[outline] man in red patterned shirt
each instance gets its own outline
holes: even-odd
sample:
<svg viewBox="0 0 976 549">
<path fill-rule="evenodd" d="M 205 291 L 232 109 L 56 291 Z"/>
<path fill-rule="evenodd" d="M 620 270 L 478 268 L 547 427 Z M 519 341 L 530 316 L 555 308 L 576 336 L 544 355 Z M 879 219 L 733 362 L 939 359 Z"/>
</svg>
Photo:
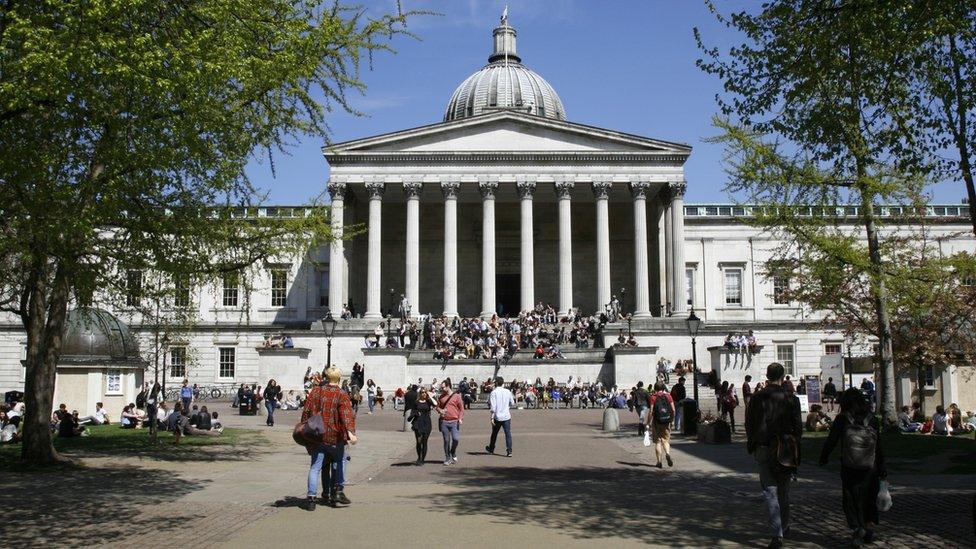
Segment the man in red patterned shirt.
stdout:
<svg viewBox="0 0 976 549">
<path fill-rule="evenodd" d="M 337 475 L 338 467 L 344 458 L 344 450 L 346 443 L 355 444 L 358 440 L 355 434 L 355 418 L 349 397 L 339 386 L 341 374 L 338 368 L 332 367 L 325 372 L 327 385 L 313 387 L 307 398 L 302 415 L 303 422 L 316 415 L 322 417 L 324 429 L 319 446 L 307 447 L 311 458 L 311 463 L 308 478 L 308 487 L 306 509 L 314 511 L 319 475 L 323 477 L 323 503 L 335 508 L 337 499 Z"/>
</svg>

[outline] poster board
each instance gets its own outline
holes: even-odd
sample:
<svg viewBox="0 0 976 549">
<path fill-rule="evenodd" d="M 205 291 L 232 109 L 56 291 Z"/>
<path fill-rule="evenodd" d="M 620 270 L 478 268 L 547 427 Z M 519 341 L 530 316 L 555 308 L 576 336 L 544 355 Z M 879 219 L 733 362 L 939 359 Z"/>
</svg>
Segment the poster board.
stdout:
<svg viewBox="0 0 976 549">
<path fill-rule="evenodd" d="M 806 394 L 809 403 L 818 404 L 822 402 L 821 388 L 819 376 L 813 375 L 805 375 L 804 378 L 805 382 Z"/>
<path fill-rule="evenodd" d="M 805 414 L 809 412 L 809 404 L 808 395 L 797 394 L 796 396 L 799 400 L 801 412 Z"/>
<path fill-rule="evenodd" d="M 821 378 L 825 384 L 829 378 L 833 378 L 835 386 L 840 394 L 846 387 L 846 380 L 843 369 L 843 357 L 839 354 L 821 356 L 820 360 L 821 372 Z"/>
</svg>

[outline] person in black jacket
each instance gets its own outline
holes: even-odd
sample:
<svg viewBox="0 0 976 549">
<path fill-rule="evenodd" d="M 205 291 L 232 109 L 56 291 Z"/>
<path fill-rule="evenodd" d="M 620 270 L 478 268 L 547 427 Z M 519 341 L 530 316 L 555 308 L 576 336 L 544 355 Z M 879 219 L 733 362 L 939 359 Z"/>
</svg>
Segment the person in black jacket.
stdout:
<svg viewBox="0 0 976 549">
<path fill-rule="evenodd" d="M 403 425 L 403 430 L 406 431 L 406 426 L 407 418 L 416 407 L 419 395 L 417 385 L 410 385 L 407 391 L 404 395 Z"/>
<path fill-rule="evenodd" d="M 758 465 L 760 481 L 773 535 L 769 548 L 782 548 L 783 538 L 790 532 L 790 510 L 789 493 L 790 483 L 795 473 L 795 468 L 799 463 L 799 442 L 803 429 L 799 400 L 784 389 L 782 383 L 785 372 L 782 364 L 774 362 L 767 367 L 767 385 L 754 395 L 746 411 L 747 451 L 754 455 Z"/>
<path fill-rule="evenodd" d="M 274 410 L 277 407 L 281 397 L 281 389 L 274 379 L 270 379 L 263 393 L 264 401 L 267 412 L 267 416 L 266 425 L 273 427 L 274 423 Z"/>
<path fill-rule="evenodd" d="M 858 389 L 850 388 L 842 393 L 840 400 L 840 412 L 833 422 L 819 460 L 821 466 L 826 465 L 830 455 L 841 439 L 852 442 L 841 444 L 842 461 L 841 472 L 843 510 L 852 534 L 852 547 L 874 542 L 874 528 L 879 522 L 877 499 L 881 480 L 886 478 L 887 474 L 880 438 L 880 422 L 872 415 L 866 398 Z M 860 429 L 848 435 L 847 430 L 852 428 Z M 874 440 L 872 457 L 870 440 Z"/>
</svg>

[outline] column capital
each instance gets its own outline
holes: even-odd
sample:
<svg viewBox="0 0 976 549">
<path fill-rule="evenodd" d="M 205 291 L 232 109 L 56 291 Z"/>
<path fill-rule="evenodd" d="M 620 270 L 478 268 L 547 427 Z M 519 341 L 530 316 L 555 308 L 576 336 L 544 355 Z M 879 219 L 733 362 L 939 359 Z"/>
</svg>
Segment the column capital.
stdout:
<svg viewBox="0 0 976 549">
<path fill-rule="evenodd" d="M 645 199 L 648 191 L 650 187 L 650 183 L 645 181 L 639 181 L 637 182 L 631 182 L 629 185 L 632 196 L 635 200 L 640 199 Z"/>
<path fill-rule="evenodd" d="M 369 195 L 370 200 L 376 199 L 377 200 L 382 199 L 386 186 L 387 185 L 383 182 L 376 181 L 366 182 L 365 187 Z"/>
<path fill-rule="evenodd" d="M 410 199 L 419 199 L 421 195 L 423 190 L 423 186 L 422 182 L 418 181 L 404 181 L 402 185 L 405 197 L 409 200 Z"/>
<path fill-rule="evenodd" d="M 554 185 L 556 194 L 559 199 L 570 199 L 575 185 L 574 181 L 568 180 L 563 181 L 557 181 Z"/>
<path fill-rule="evenodd" d="M 479 190 L 481 195 L 483 199 L 494 199 L 497 191 L 499 187 L 499 183 L 496 181 L 480 181 L 479 184 Z"/>
<path fill-rule="evenodd" d="M 594 182 L 591 184 L 593 193 L 596 199 L 606 199 L 609 197 L 609 193 L 612 186 L 612 181 L 600 181 L 598 182 Z"/>
<path fill-rule="evenodd" d="M 671 182 L 668 187 L 671 199 L 680 198 L 682 200 L 686 192 L 687 186 L 687 181 L 679 181 L 677 182 Z"/>
<path fill-rule="evenodd" d="M 332 200 L 341 200 L 344 198 L 347 186 L 347 185 L 344 181 L 340 181 L 330 180 L 327 185 L 327 189 L 329 193 Z"/>
<path fill-rule="evenodd" d="M 446 199 L 456 199 L 460 188 L 460 182 L 456 181 L 445 181 L 440 183 L 442 195 Z"/>
<path fill-rule="evenodd" d="M 518 181 L 516 184 L 517 191 L 520 198 L 525 199 L 533 199 L 537 184 L 533 181 Z"/>
</svg>

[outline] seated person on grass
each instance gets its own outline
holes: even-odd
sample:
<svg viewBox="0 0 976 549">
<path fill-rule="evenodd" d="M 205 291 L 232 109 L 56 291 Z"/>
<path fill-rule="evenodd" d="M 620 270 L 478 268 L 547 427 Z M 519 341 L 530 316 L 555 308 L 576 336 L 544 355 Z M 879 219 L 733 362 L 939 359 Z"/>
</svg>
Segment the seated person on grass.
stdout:
<svg viewBox="0 0 976 549">
<path fill-rule="evenodd" d="M 120 422 L 123 429 L 137 429 L 141 428 L 143 418 L 137 411 L 134 404 L 131 403 L 124 407 L 120 418 Z"/>
<path fill-rule="evenodd" d="M 100 425 L 106 425 L 110 424 L 108 413 L 105 409 L 102 402 L 97 402 L 95 412 L 91 415 L 79 418 L 79 423 L 83 425 L 87 424 Z"/>
<path fill-rule="evenodd" d="M 811 407 L 805 421 L 805 431 L 816 432 L 825 431 L 829 430 L 831 423 L 831 419 L 822 411 L 822 406 L 818 404 L 811 405 Z"/>
<path fill-rule="evenodd" d="M 911 433 L 919 431 L 922 427 L 922 423 L 914 421 L 911 412 L 911 408 L 908 406 L 903 406 L 897 417 L 898 419 L 898 426 L 901 432 L 906 433 Z"/>
<path fill-rule="evenodd" d="M 12 443 L 19 442 L 20 438 L 20 434 L 18 431 L 17 425 L 11 422 L 8 414 L 8 410 L 4 409 L 0 409 L 0 443 Z"/>
<path fill-rule="evenodd" d="M 62 438 L 67 438 L 79 436 L 84 432 L 85 428 L 79 425 L 77 411 L 74 411 L 70 414 L 64 414 L 58 426 L 58 436 Z"/>
</svg>

